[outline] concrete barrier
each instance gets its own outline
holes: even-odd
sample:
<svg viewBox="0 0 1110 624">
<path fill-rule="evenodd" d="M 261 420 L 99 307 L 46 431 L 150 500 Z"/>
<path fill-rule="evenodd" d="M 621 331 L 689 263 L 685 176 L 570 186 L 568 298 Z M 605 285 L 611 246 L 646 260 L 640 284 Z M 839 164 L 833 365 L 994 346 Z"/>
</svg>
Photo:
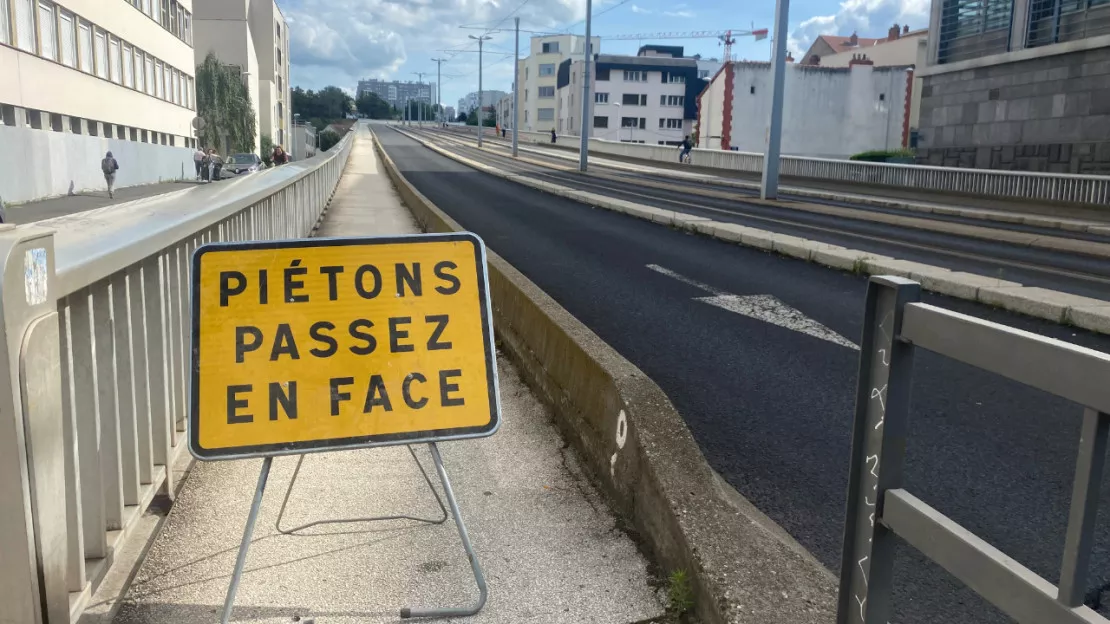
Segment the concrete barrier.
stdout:
<svg viewBox="0 0 1110 624">
<path fill-rule="evenodd" d="M 833 575 L 781 530 L 715 475 L 674 406 L 655 383 L 503 259 L 491 252 L 488 259 L 495 334 L 505 352 L 519 367 L 530 386 L 552 407 L 558 427 L 583 457 L 591 473 L 621 519 L 666 572 L 686 570 L 694 592 L 696 612 L 708 624 L 747 622 L 766 624 L 804 624 L 830 621 L 834 615 L 837 583 Z M 412 186 L 378 144 L 379 157 L 404 202 L 426 232 L 460 231 L 462 227 Z"/>
</svg>

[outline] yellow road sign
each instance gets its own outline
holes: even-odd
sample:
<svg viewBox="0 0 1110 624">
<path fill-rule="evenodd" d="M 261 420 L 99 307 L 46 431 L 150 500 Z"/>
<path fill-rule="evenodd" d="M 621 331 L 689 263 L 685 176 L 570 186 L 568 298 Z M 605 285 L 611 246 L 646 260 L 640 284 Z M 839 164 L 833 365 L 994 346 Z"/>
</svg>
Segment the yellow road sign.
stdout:
<svg viewBox="0 0 1110 624">
<path fill-rule="evenodd" d="M 463 233 L 387 238 L 318 239 L 212 244 L 199 247 L 193 257 L 192 388 L 189 443 L 192 454 L 203 461 L 487 436 L 501 425 L 484 244 L 475 234 Z"/>
</svg>

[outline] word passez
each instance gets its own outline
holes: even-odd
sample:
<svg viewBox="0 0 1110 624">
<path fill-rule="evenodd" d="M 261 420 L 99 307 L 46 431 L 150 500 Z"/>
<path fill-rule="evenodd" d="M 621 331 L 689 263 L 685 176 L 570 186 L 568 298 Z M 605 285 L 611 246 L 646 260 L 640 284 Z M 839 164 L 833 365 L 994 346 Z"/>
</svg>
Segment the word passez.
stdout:
<svg viewBox="0 0 1110 624">
<path fill-rule="evenodd" d="M 466 399 L 459 387 L 465 371 L 456 366 L 422 368 L 417 365 L 457 359 L 428 357 L 455 349 L 452 299 L 462 288 L 457 262 L 443 259 L 430 265 L 423 262 L 310 266 L 298 257 L 279 270 L 267 267 L 251 271 L 232 269 L 219 271 L 219 307 L 230 310 L 239 307 L 251 310 L 232 330 L 234 364 L 238 366 L 290 371 L 285 377 L 260 383 L 230 383 L 226 385 L 226 423 L 230 425 L 252 423 L 261 417 L 273 421 L 299 418 L 306 409 L 336 417 L 349 412 L 368 414 L 391 412 L 402 405 L 412 411 L 465 407 Z M 438 309 L 431 311 L 423 300 L 434 295 Z M 306 394 L 327 400 L 304 402 Z M 331 361 L 343 361 L 336 371 Z M 324 378 L 314 374 L 331 370 Z M 305 383 L 315 386 L 306 393 Z"/>
</svg>

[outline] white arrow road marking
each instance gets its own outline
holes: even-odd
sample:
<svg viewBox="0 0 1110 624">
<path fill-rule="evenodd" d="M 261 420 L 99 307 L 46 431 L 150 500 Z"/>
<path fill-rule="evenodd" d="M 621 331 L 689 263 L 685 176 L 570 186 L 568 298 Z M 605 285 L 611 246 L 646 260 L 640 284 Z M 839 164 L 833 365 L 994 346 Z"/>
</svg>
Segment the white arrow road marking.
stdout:
<svg viewBox="0 0 1110 624">
<path fill-rule="evenodd" d="M 655 264 L 648 264 L 647 268 L 712 294 L 712 296 L 694 299 L 726 310 L 825 340 L 855 350 L 860 349 L 855 343 L 818 322 L 808 317 L 798 310 L 769 295 L 735 295 L 689 278 L 680 274 Z"/>
</svg>

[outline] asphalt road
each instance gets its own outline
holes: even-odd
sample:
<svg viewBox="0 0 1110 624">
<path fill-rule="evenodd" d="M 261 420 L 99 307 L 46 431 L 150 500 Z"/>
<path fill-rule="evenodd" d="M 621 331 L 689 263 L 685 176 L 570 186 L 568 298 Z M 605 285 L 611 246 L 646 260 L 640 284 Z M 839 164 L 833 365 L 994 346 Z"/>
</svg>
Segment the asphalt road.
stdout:
<svg viewBox="0 0 1110 624">
<path fill-rule="evenodd" d="M 595 168 L 616 179 L 584 176 L 577 172 L 560 171 L 513 159 L 505 152 L 479 150 L 465 142 L 467 138 L 425 131 L 425 135 L 442 147 L 471 159 L 483 161 L 508 171 L 585 191 L 705 217 L 718 221 L 730 222 L 937 266 L 1001 278 L 1025 284 L 1110 300 L 1110 259 L 1034 248 L 999 241 L 901 227 L 868 220 L 796 210 L 786 206 L 769 206 L 743 201 L 750 194 L 716 186 L 646 174 L 636 174 L 605 168 Z M 1109 244 L 1110 237 L 1027 225 L 989 222 L 962 217 L 914 213 L 903 210 L 835 202 L 816 202 L 802 197 L 797 200 L 851 208 L 865 215 L 889 214 L 929 221 L 941 221 L 991 229 L 1034 233 L 1042 236 L 1079 238 Z M 552 156 L 544 157 L 528 152 L 524 156 L 564 168 L 574 163 Z M 709 197 L 697 193 L 706 189 L 732 193 L 732 198 Z M 642 186 L 645 181 L 666 183 L 673 191 Z"/>
<path fill-rule="evenodd" d="M 860 337 L 865 278 L 686 233 L 535 191 L 476 171 L 434 153 L 394 131 L 378 127 L 381 142 L 408 179 L 441 208 L 471 230 L 659 384 L 679 409 L 713 468 L 831 569 L 838 570 L 858 351 L 828 341 L 740 315 L 694 299 L 708 295 L 703 289 L 647 267 L 651 264 L 735 295 L 772 295 L 854 342 Z M 1054 583 L 1058 578 L 1081 413 L 1080 407 L 931 353 L 917 355 L 906 474 L 909 490 Z M 898 623 L 1006 622 L 1006 617 L 907 547 L 898 555 L 895 578 Z M 928 302 L 1110 352 L 1110 339 L 928 293 Z M 1110 583 L 1110 514 L 1103 513 L 1098 524 L 1091 588 Z M 1104 505 L 1110 498 L 1109 482 L 1101 492 Z"/>
</svg>

